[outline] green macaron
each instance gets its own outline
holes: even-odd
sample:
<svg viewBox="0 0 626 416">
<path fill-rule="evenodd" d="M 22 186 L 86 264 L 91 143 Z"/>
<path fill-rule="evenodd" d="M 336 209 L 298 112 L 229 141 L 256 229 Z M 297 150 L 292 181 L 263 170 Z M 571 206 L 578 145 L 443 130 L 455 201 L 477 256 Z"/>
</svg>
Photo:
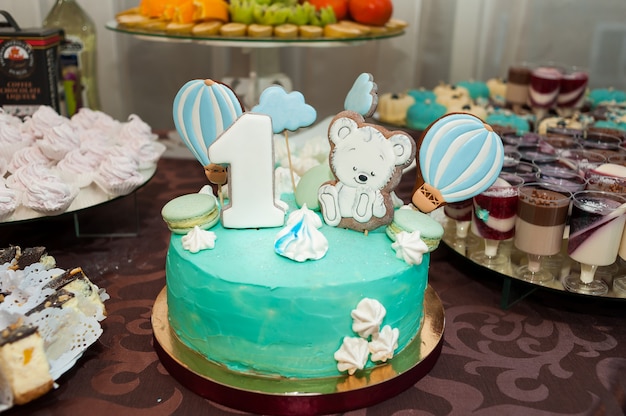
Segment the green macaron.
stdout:
<svg viewBox="0 0 626 416">
<path fill-rule="evenodd" d="M 219 208 L 216 198 L 212 195 L 207 194 L 195 193 L 180 196 L 171 200 L 162 208 L 161 215 L 171 231 L 178 234 L 185 234 L 196 226 L 202 229 L 209 229 L 219 222 Z"/>
<path fill-rule="evenodd" d="M 393 221 L 387 227 L 385 231 L 388 236 L 392 241 L 396 240 L 396 234 L 403 231 L 408 232 L 420 231 L 420 236 L 427 246 L 430 252 L 436 249 L 440 242 L 444 232 L 443 226 L 428 215 L 414 209 L 405 209 L 395 209 Z"/>
</svg>

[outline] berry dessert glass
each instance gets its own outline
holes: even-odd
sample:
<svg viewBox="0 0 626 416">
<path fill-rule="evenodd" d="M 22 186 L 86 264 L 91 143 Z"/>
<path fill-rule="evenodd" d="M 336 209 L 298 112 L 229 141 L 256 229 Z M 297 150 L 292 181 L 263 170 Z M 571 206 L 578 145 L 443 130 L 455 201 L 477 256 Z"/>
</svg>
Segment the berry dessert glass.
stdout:
<svg viewBox="0 0 626 416">
<path fill-rule="evenodd" d="M 484 239 L 485 249 L 470 254 L 470 259 L 489 268 L 500 269 L 509 262 L 509 257 L 497 252 L 500 241 L 511 239 L 515 232 L 515 222 L 518 199 L 518 189 L 524 182 L 522 178 L 513 174 L 501 173 L 493 185 L 483 192 L 473 198 L 474 211 L 473 209 L 471 227 L 472 233 Z"/>
<path fill-rule="evenodd" d="M 608 192 L 587 190 L 575 193 L 573 197 L 573 205 L 570 223 L 570 231 L 567 250 L 571 259 L 580 263 L 580 274 L 571 274 L 563 279 L 563 284 L 566 290 L 590 295 L 605 295 L 608 291 L 607 283 L 599 279 L 594 279 L 596 269 L 600 266 L 607 266 L 612 264 L 616 261 L 626 218 L 626 197 Z"/>
<path fill-rule="evenodd" d="M 534 113 L 536 117 L 537 122 L 541 121 L 547 114 L 550 109 L 556 105 L 560 89 L 561 80 L 563 72 L 561 69 L 555 66 L 538 66 L 531 71 L 529 90 L 529 100 Z"/>
<path fill-rule="evenodd" d="M 560 81 L 559 90 L 557 100 L 557 110 L 560 115 L 564 117 L 568 117 L 583 106 L 585 94 L 589 78 L 587 70 L 579 67 L 570 67 L 563 72 Z"/>
<path fill-rule="evenodd" d="M 528 258 L 528 263 L 520 266 L 515 272 L 516 277 L 532 283 L 544 284 L 554 280 L 554 275 L 541 266 L 541 257 L 552 256 L 559 253 L 562 245 L 571 197 L 571 193 L 565 189 L 553 184 L 543 183 L 532 183 L 522 185 L 518 191 L 517 220 L 516 218 L 514 244 L 520 251 L 525 252 Z"/>
</svg>

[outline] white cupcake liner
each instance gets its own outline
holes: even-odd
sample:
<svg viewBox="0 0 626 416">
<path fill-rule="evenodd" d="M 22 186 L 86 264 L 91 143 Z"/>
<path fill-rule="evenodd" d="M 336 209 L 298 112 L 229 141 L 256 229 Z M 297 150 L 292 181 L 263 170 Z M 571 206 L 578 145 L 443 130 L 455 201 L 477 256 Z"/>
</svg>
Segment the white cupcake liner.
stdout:
<svg viewBox="0 0 626 416">
<path fill-rule="evenodd" d="M 114 183 L 107 182 L 101 178 L 95 177 L 94 181 L 105 193 L 111 197 L 115 197 L 127 195 L 131 193 L 136 189 L 143 183 L 143 179 L 140 177 L 133 177 L 126 181 Z"/>
<path fill-rule="evenodd" d="M 78 188 L 85 188 L 89 186 L 93 181 L 94 176 L 94 172 L 72 172 L 64 169 L 58 166 L 56 166 L 54 170 L 63 181 L 68 184 L 76 186 Z"/>
<path fill-rule="evenodd" d="M 63 213 L 69 208 L 73 201 L 79 193 L 79 189 L 72 186 L 69 197 L 64 201 L 53 205 L 47 206 L 42 206 L 42 205 L 32 201 L 29 198 L 28 192 L 24 193 L 22 200 L 23 205 L 35 211 L 45 215 L 50 216 L 58 215 Z"/>
</svg>

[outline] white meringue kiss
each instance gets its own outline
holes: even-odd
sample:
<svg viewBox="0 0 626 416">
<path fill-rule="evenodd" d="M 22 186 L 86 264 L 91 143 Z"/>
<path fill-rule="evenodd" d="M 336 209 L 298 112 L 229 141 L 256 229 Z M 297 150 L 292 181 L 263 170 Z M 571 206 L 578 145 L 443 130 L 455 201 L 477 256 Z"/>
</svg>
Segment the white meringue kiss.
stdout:
<svg viewBox="0 0 626 416">
<path fill-rule="evenodd" d="M 196 253 L 202 250 L 209 249 L 213 249 L 215 246 L 216 234 L 211 231 L 207 231 L 196 226 L 186 234 L 186 235 L 182 237 L 182 245 L 184 249 L 192 253 Z"/>
<path fill-rule="evenodd" d="M 380 332 L 372 336 L 372 340 L 368 345 L 369 351 L 371 354 L 371 361 L 378 362 L 380 361 L 385 362 L 389 359 L 393 358 L 394 352 L 398 347 L 399 330 L 396 328 L 392 329 L 389 325 L 385 325 L 380 331 Z"/>
<path fill-rule="evenodd" d="M 328 249 L 328 242 L 326 238 L 317 228 L 321 227 L 322 223 L 320 217 L 314 212 L 307 208 L 305 204 L 302 208 L 291 213 L 288 218 L 287 224 L 277 235 L 275 241 L 275 250 L 277 254 L 298 262 L 303 262 L 307 260 L 317 260 L 325 256 Z"/>
<path fill-rule="evenodd" d="M 347 371 L 351 376 L 358 370 L 362 370 L 364 367 L 369 357 L 368 342 L 362 338 L 354 337 L 344 337 L 341 347 L 334 353 L 334 357 L 337 362 L 337 369 L 341 372 Z"/>
<path fill-rule="evenodd" d="M 424 253 L 428 252 L 428 248 L 422 239 L 419 231 L 415 231 L 410 233 L 403 231 L 396 234 L 396 241 L 392 243 L 392 247 L 396 252 L 396 257 L 402 259 L 408 264 L 413 265 L 417 265 L 421 264 Z"/>
<path fill-rule="evenodd" d="M 368 298 L 363 298 L 356 307 L 351 313 L 353 320 L 352 330 L 357 333 L 362 337 L 366 339 L 378 332 L 386 314 L 386 310 L 380 302 L 374 299 Z"/>
</svg>

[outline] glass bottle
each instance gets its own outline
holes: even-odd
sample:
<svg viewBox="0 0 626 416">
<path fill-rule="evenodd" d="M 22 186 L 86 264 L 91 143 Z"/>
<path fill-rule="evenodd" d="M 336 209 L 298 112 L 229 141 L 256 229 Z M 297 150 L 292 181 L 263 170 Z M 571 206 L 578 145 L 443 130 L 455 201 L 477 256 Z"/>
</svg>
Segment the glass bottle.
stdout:
<svg viewBox="0 0 626 416">
<path fill-rule="evenodd" d="M 100 109 L 96 72 L 96 30 L 94 22 L 84 10 L 79 6 L 75 0 L 58 0 L 43 21 L 43 26 L 47 28 L 52 27 L 64 29 L 66 39 L 60 50 L 60 72 L 61 86 L 64 115 L 71 118 L 82 106 L 96 110 Z"/>
</svg>

